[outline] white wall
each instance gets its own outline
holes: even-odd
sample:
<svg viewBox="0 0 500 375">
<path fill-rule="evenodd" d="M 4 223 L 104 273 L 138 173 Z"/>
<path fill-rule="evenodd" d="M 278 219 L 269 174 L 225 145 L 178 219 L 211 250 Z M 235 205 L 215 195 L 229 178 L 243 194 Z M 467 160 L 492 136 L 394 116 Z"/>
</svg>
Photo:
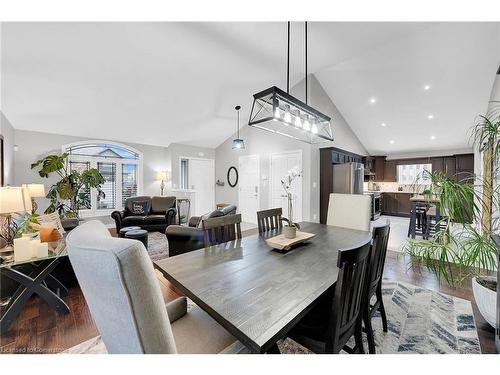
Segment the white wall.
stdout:
<svg viewBox="0 0 500 375">
<path fill-rule="evenodd" d="M 4 114 L 0 110 L 0 133 L 4 138 L 4 185 L 14 185 L 15 171 L 14 160 L 14 156 L 15 134 L 14 129 Z"/>
<path fill-rule="evenodd" d="M 191 146 L 181 144 L 171 143 L 168 148 L 171 156 L 171 180 L 167 188 L 167 189 L 180 187 L 180 157 L 190 157 L 211 159 L 215 159 L 215 149 L 211 148 L 206 148 Z"/>
<path fill-rule="evenodd" d="M 303 220 L 319 221 L 319 147 L 336 147 L 366 156 L 366 151 L 341 114 L 329 98 L 315 77 L 311 75 L 308 82 L 309 90 L 309 104 L 331 117 L 334 136 L 335 141 L 323 143 L 319 146 L 315 146 L 244 125 L 239 134 L 245 140 L 246 150 L 232 150 L 232 141 L 235 137 L 235 134 L 215 149 L 216 167 L 216 178 L 226 182 L 223 187 L 216 186 L 216 202 L 238 204 L 238 186 L 231 188 L 227 183 L 226 176 L 229 166 L 238 166 L 238 156 L 243 155 L 251 155 L 256 154 L 260 156 L 260 173 L 267 178 L 260 181 L 260 209 L 270 208 L 269 176 L 270 172 L 270 158 L 272 153 L 295 150 L 302 150 L 303 158 Z M 303 98 L 304 82 L 302 81 L 291 90 L 292 94 L 296 95 L 299 99 Z"/>
<path fill-rule="evenodd" d="M 30 166 L 33 162 L 50 153 L 60 153 L 62 146 L 69 143 L 87 140 L 85 138 L 65 135 L 57 135 L 53 134 L 20 130 L 15 130 L 15 136 L 16 142 L 19 148 L 15 155 L 14 167 L 16 172 L 14 185 L 19 185 L 23 183 L 45 183 L 46 190 L 58 179 L 54 178 L 45 179 L 41 178 L 35 170 L 31 170 Z M 143 193 L 146 195 L 160 195 L 160 183 L 157 179 L 157 172 L 163 170 L 171 171 L 171 163 L 170 154 L 168 148 L 130 143 L 126 144 L 138 150 L 143 153 Z M 39 205 L 41 212 L 45 209 L 47 203 L 42 199 Z"/>
</svg>

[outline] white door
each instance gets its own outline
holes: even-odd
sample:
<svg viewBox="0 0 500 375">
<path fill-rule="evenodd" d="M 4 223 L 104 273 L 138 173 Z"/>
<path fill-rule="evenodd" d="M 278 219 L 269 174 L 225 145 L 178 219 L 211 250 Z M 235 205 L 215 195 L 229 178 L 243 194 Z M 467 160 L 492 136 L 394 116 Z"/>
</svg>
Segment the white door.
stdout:
<svg viewBox="0 0 500 375">
<path fill-rule="evenodd" d="M 192 210 L 192 215 L 199 216 L 215 210 L 215 167 L 213 159 L 204 159 L 190 158 L 188 164 L 188 179 L 189 189 L 195 190 L 195 201 Z"/>
<path fill-rule="evenodd" d="M 288 218 L 288 211 L 287 196 L 280 181 L 285 179 L 292 168 L 296 167 L 302 172 L 302 151 L 292 151 L 290 152 L 277 153 L 271 155 L 271 176 L 270 180 L 271 208 L 277 208 L 281 207 L 283 211 L 283 216 Z M 300 176 L 295 179 L 292 183 L 292 191 L 293 219 L 296 223 L 302 221 L 302 177 Z"/>
<path fill-rule="evenodd" d="M 239 156 L 239 163 L 238 171 L 239 177 L 238 185 L 239 193 L 239 209 L 242 216 L 242 222 L 257 224 L 257 219 L 256 214 L 260 206 L 260 200 L 259 183 L 260 179 L 259 156 L 257 155 L 250 155 L 248 156 Z"/>
</svg>

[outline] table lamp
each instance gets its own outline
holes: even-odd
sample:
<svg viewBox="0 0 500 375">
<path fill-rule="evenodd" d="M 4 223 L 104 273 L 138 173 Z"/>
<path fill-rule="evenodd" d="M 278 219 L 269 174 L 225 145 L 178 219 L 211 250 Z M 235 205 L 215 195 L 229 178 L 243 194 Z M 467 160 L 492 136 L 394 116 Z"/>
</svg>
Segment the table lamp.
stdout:
<svg viewBox="0 0 500 375">
<path fill-rule="evenodd" d="M 23 184 L 22 187 L 27 189 L 29 193 L 31 200 L 32 210 L 32 214 L 35 214 L 38 207 L 37 202 L 36 204 L 35 198 L 39 198 L 44 197 L 46 196 L 45 191 L 44 184 L 37 184 L 31 183 L 33 184 Z"/>
<path fill-rule="evenodd" d="M 7 246 L 12 246 L 14 238 L 16 234 L 15 226 L 12 222 L 12 214 L 20 212 L 28 212 L 32 210 L 30 195 L 27 189 L 22 187 L 0 187 L 0 216 L 4 217 L 0 230 L 0 235 L 7 242 Z"/>
<path fill-rule="evenodd" d="M 167 172 L 165 171 L 159 171 L 157 174 L 157 179 L 161 181 L 160 186 L 161 195 L 163 196 L 165 187 L 165 182 L 167 179 Z"/>
</svg>

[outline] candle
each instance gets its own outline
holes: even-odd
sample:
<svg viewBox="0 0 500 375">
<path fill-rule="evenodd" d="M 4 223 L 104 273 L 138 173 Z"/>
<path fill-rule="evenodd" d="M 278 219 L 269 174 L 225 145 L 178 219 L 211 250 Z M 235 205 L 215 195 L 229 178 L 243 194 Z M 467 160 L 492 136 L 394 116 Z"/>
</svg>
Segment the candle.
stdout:
<svg viewBox="0 0 500 375">
<path fill-rule="evenodd" d="M 28 260 L 31 258 L 31 251 L 30 242 L 31 242 L 30 238 L 26 237 L 20 237 L 22 238 L 18 238 L 14 239 L 14 261 L 16 262 L 20 262 Z"/>
<path fill-rule="evenodd" d="M 37 258 L 44 258 L 48 257 L 48 243 L 42 243 L 38 242 L 36 245 L 37 252 L 36 255 Z"/>
<path fill-rule="evenodd" d="M 30 241 L 30 250 L 31 258 L 35 258 L 37 257 L 38 249 L 38 245 L 41 243 L 39 238 L 32 238 Z"/>
</svg>

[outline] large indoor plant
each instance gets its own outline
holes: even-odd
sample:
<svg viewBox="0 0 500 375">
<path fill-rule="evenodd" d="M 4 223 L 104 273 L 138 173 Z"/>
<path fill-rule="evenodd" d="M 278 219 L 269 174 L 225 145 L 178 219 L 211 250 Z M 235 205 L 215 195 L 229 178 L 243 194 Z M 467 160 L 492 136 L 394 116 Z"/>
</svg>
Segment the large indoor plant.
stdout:
<svg viewBox="0 0 500 375">
<path fill-rule="evenodd" d="M 52 185 L 46 196 L 51 201 L 44 213 L 58 212 L 61 217 L 69 218 L 78 217 L 80 208 L 90 208 L 90 188 L 96 188 L 101 195 L 100 187 L 105 181 L 100 172 L 96 168 L 91 168 L 81 172 L 76 170 L 72 170 L 68 161 L 69 153 L 64 153 L 60 155 L 52 154 L 44 157 L 30 165 L 32 169 L 39 168 L 38 172 L 41 177 L 46 178 L 54 174 L 58 175 L 59 181 Z"/>
<path fill-rule="evenodd" d="M 443 279 L 452 286 L 472 279 L 473 292 L 480 311 L 490 324 L 495 325 L 495 316 L 497 279 L 490 274 L 497 266 L 497 249 L 491 238 L 492 234 L 500 232 L 498 213 L 500 196 L 499 186 L 500 126 L 500 114 L 491 117 L 481 116 L 478 124 L 472 128 L 472 138 L 475 148 L 482 154 L 482 174 L 474 176 L 460 175 L 451 177 L 439 172 L 426 172 L 431 182 L 430 188 L 426 193 L 431 198 L 437 199 L 442 214 L 442 218 L 431 240 L 410 240 L 405 247 L 405 251 L 413 257 L 413 262 L 419 261 L 436 274 L 439 279 Z"/>
</svg>

